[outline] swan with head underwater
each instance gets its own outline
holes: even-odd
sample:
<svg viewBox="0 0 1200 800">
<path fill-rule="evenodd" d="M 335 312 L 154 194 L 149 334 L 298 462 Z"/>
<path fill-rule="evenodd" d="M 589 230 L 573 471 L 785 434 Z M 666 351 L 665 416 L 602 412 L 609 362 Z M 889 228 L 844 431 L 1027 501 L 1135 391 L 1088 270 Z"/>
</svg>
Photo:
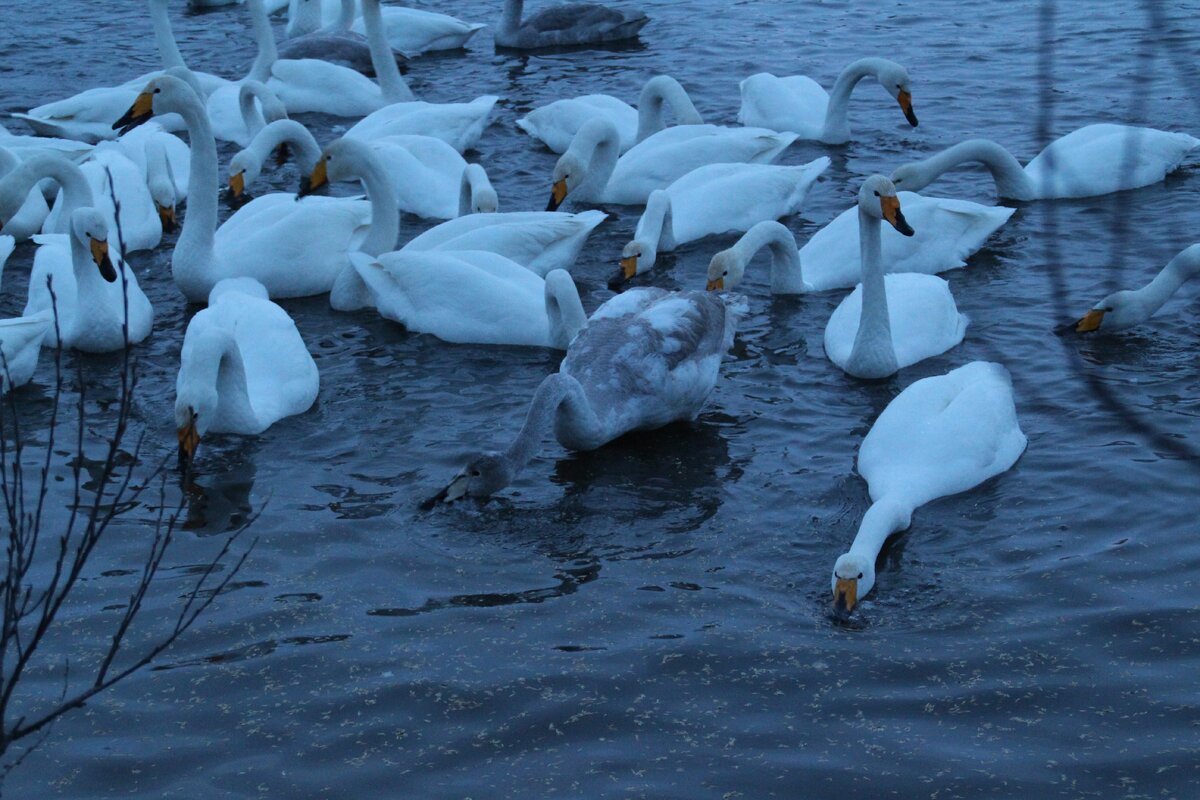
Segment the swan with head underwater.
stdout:
<svg viewBox="0 0 1200 800">
<path fill-rule="evenodd" d="M 181 469 L 191 464 L 202 437 L 210 433 L 258 434 L 286 416 L 302 413 L 313 405 L 319 390 L 319 374 L 314 361 L 289 314 L 269 299 L 265 288 L 255 280 L 245 277 L 224 279 L 213 286 L 206 308 L 193 315 L 185 331 L 176 386 L 175 416 Z"/>
<path fill-rule="evenodd" d="M 795 134 L 775 132 L 757 128 L 734 128 L 705 124 L 675 126 L 659 131 L 636 145 L 623 155 L 619 155 L 619 134 L 610 119 L 596 118 L 583 123 L 567 151 L 558 159 L 553 172 L 551 197 L 547 209 L 554 212 L 569 196 L 576 203 L 644 204 L 653 190 L 663 189 L 699 166 L 717 163 L 770 163 L 796 139 Z"/>
<path fill-rule="evenodd" d="M 592 450 L 632 431 L 657 428 L 670 423 L 696 418 L 718 380 L 721 362 L 732 343 L 737 315 L 715 296 L 697 291 L 672 292 L 657 288 L 637 288 L 613 297 L 600 306 L 571 343 L 558 371 L 545 378 L 538 386 L 519 434 L 506 449 L 472 456 L 463 470 L 429 503 L 452 502 L 465 497 L 486 498 L 510 484 L 537 453 L 551 428 L 562 446 L 574 450 Z"/>
<path fill-rule="evenodd" d="M 395 246 L 399 223 L 394 198 L 388 206 L 389 192 L 382 192 L 374 204 L 350 198 L 309 198 L 300 203 L 289 193 L 278 193 L 254 199 L 217 228 L 218 176 L 216 146 L 206 112 L 198 97 L 184 83 L 169 75 L 152 80 L 118 124 L 135 126 L 161 113 L 180 113 L 186 124 L 191 144 L 191 169 L 187 214 L 171 258 L 174 281 L 190 302 L 203 303 L 219 280 L 232 277 L 253 277 L 265 286 L 271 297 L 299 297 L 327 293 L 347 262 L 346 252 L 352 245 L 384 252 Z"/>
<path fill-rule="evenodd" d="M 528 50 L 615 42 L 636 38 L 649 19 L 642 11 L 634 9 L 617 10 L 599 3 L 575 2 L 548 6 L 523 19 L 524 0 L 505 0 L 502 21 L 495 33 L 495 42 L 498 47 Z"/>
<path fill-rule="evenodd" d="M 503 344 L 565 348 L 586 319 L 574 283 L 567 272 L 553 269 L 544 279 L 522 265 L 494 252 L 430 250 L 381 252 L 364 248 L 364 252 L 348 253 L 350 266 L 341 272 L 329 297 L 333 309 L 347 311 L 373 307 L 384 317 L 401 323 L 414 332 L 431 334 L 446 341 L 458 343 Z M 331 180 L 363 180 L 373 204 L 378 193 L 390 191 L 385 187 L 372 184 L 368 177 L 379 172 L 378 159 L 364 143 L 344 138 L 329 145 L 301 187 L 301 196 Z"/>
<path fill-rule="evenodd" d="M 1166 175 L 1179 167 L 1187 153 L 1200 144 L 1200 140 L 1187 134 L 1140 127 L 1104 123 L 1085 126 L 1054 141 L 1024 167 L 1001 145 L 986 139 L 975 139 L 962 142 L 924 160 L 899 166 L 892 174 L 893 183 L 909 191 L 920 191 L 946 172 L 962 164 L 977 162 L 983 164 L 993 178 L 999 197 L 1025 201 L 1032 200 L 1092 197 L 1150 185 L 1162 181 Z"/>
<path fill-rule="evenodd" d="M 1019 427 L 1009 372 L 999 364 L 976 360 L 943 375 L 917 380 L 894 398 L 882 412 L 863 441 L 859 451 L 858 472 L 868 483 L 871 501 L 849 550 L 836 560 L 830 580 L 834 610 L 850 614 L 876 584 L 876 561 L 884 543 L 894 533 L 909 528 L 914 510 L 938 498 L 964 492 L 1011 468 L 1026 448 L 1027 439 Z"/>
<path fill-rule="evenodd" d="M 0 182 L 0 230 L 8 214 L 21 205 L 21 200 L 44 179 L 51 179 L 62 188 L 55 232 L 32 237 L 38 245 L 30 277 L 29 294 L 23 315 L 28 318 L 56 307 L 59 319 L 57 330 L 47 330 L 44 345 L 53 347 L 59 345 L 59 333 L 65 346 L 88 352 L 110 352 L 141 341 L 151 333 L 154 310 L 140 287 L 134 271 L 118 259 L 116 267 L 109 256 L 109 225 L 103 213 L 92 207 L 92 189 L 78 166 L 57 155 L 41 155 L 26 160 Z M 46 280 L 52 277 L 56 300 L 52 298 Z"/>
<path fill-rule="evenodd" d="M 518 127 L 557 153 L 565 152 L 584 123 L 595 118 L 609 119 L 617 128 L 620 141 L 619 152 L 624 153 L 638 143 L 666 127 L 665 108 L 669 107 L 680 125 L 703 124 L 703 120 L 685 89 L 670 75 L 658 75 L 647 80 L 641 92 L 636 109 L 612 95 L 596 94 L 561 99 L 535 109 L 516 121 Z"/>
<path fill-rule="evenodd" d="M 1113 333 L 1129 329 L 1149 320 L 1178 290 L 1186 281 L 1200 274 L 1200 242 L 1186 248 L 1171 259 L 1149 283 L 1137 290 L 1121 290 L 1108 295 L 1099 302 L 1080 319 L 1064 327 L 1079 333 Z"/>
<path fill-rule="evenodd" d="M 899 64 L 884 58 L 870 57 L 854 61 L 843 70 L 829 93 L 808 76 L 778 77 L 768 73 L 758 73 L 740 82 L 741 106 L 738 116 L 739 123 L 778 131 L 792 131 L 804 140 L 818 140 L 827 144 L 844 144 L 850 140 L 847 110 L 852 91 L 863 78 L 872 77 L 898 102 L 908 123 L 917 128 L 918 120 L 913 109 L 908 72 Z"/>
</svg>

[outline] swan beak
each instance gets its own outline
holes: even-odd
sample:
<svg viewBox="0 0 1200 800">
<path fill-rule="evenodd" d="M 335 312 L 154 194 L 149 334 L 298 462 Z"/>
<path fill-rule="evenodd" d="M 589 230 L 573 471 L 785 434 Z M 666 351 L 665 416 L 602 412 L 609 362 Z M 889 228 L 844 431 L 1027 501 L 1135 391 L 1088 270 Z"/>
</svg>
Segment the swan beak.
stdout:
<svg viewBox="0 0 1200 800">
<path fill-rule="evenodd" d="M 286 143 L 281 143 L 276 149 L 275 153 L 276 163 L 277 166 L 285 166 L 289 157 L 289 151 Z"/>
<path fill-rule="evenodd" d="M 911 94 L 906 91 L 900 91 L 898 97 L 898 102 L 904 113 L 906 119 L 911 127 L 917 127 L 919 123 L 912 106 L 912 101 Z"/>
<path fill-rule="evenodd" d="M 163 233 L 169 233 L 176 230 L 177 224 L 176 211 L 173 206 L 163 206 L 156 203 L 156 206 Z"/>
<path fill-rule="evenodd" d="M 848 579 L 844 578 L 838 578 L 834 590 L 834 607 L 836 611 L 847 614 L 853 611 L 857 603 L 857 580 L 852 578 Z"/>
<path fill-rule="evenodd" d="M 1076 323 L 1075 328 L 1076 332 L 1081 333 L 1089 333 L 1098 330 L 1101 326 L 1105 313 L 1105 309 L 1092 309 L 1081 319 Z"/>
<path fill-rule="evenodd" d="M 724 277 L 720 277 L 715 279 L 709 279 L 706 284 L 706 291 L 724 291 Z"/>
<path fill-rule="evenodd" d="M 90 249 L 93 259 L 99 270 L 102 277 L 108 282 L 112 283 L 116 282 L 118 276 L 108 254 L 108 242 L 94 239 L 90 239 Z"/>
<path fill-rule="evenodd" d="M 235 199 L 240 199 L 245 190 L 244 170 L 230 176 L 229 181 L 230 190 Z"/>
<path fill-rule="evenodd" d="M 304 197 L 312 194 L 328 183 L 326 160 L 322 157 L 314 167 L 310 176 L 305 177 L 302 181 L 300 189 L 298 193 L 298 198 Z"/>
<path fill-rule="evenodd" d="M 148 92 L 141 92 L 131 106 L 122 117 L 112 124 L 112 130 L 118 130 L 123 135 L 147 121 L 153 116 L 153 95 Z"/>
<path fill-rule="evenodd" d="M 186 469 L 191 463 L 200 440 L 200 436 L 197 430 L 195 422 L 195 414 L 189 410 L 186 423 L 177 430 L 179 461 L 180 469 Z"/>
<path fill-rule="evenodd" d="M 568 193 L 566 179 L 564 178 L 553 184 L 551 196 L 546 211 L 557 211 L 559 207 L 565 199 Z"/>
<path fill-rule="evenodd" d="M 883 216 L 896 230 L 905 236 L 913 236 L 915 232 L 907 222 L 901 212 L 899 200 L 896 196 L 883 196 L 880 199 Z"/>
</svg>

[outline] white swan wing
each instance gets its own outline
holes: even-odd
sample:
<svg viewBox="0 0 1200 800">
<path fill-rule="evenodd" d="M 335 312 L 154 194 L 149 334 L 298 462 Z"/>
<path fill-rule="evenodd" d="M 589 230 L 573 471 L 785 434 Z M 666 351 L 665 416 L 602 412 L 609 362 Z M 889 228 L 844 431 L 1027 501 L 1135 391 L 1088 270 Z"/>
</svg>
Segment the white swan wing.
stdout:
<svg viewBox="0 0 1200 800">
<path fill-rule="evenodd" d="M 768 73 L 758 73 L 742 81 L 740 85 L 741 99 L 738 122 L 747 126 L 766 128 L 777 131 L 792 131 L 807 139 L 821 138 L 829 98 L 828 93 L 816 82 L 806 76 L 778 77 Z"/>
<path fill-rule="evenodd" d="M 635 144 L 638 125 L 638 113 L 636 109 L 617 98 L 602 93 L 558 100 L 533 110 L 515 123 L 529 135 L 541 141 L 554 152 L 561 154 L 567 150 L 579 129 L 591 119 L 602 118 L 609 120 L 617 129 L 620 139 L 620 152 L 625 152 Z"/>
<path fill-rule="evenodd" d="M 386 105 L 381 89 L 375 82 L 354 70 L 317 59 L 276 60 L 267 86 L 274 92 L 290 114 L 318 112 L 341 116 L 360 116 L 368 114 Z"/>
<path fill-rule="evenodd" d="M 499 97 L 486 94 L 468 103 L 437 104 L 420 101 L 400 102 L 385 106 L 369 114 L 349 129 L 344 136 L 365 141 L 393 134 L 422 134 L 442 139 L 461 153 L 475 147 L 489 122 L 491 113 Z"/>
<path fill-rule="evenodd" d="M 0 320 L 0 352 L 4 356 L 0 366 L 0 378 L 3 392 L 28 383 L 38 363 L 42 342 L 53 323 L 53 316 L 46 311 L 30 316 L 25 316 Z M 0 267 L 4 263 L 3 242 L 0 240 Z M 0 237 L 1 240 L 12 237 Z"/>
<path fill-rule="evenodd" d="M 880 415 L 860 448 L 858 470 L 869 483 L 871 498 L 904 498 L 914 508 L 937 498 L 965 491 L 1011 468 L 1026 447 L 1027 439 L 1019 427 L 1009 372 L 999 364 L 976 361 L 942 375 L 916 381 L 897 396 Z"/>
<path fill-rule="evenodd" d="M 1200 144 L 1200 140 L 1187 134 L 1170 132 L 1149 128 L 1110 124 L 1094 124 L 1079 129 L 1053 142 L 1025 167 L 1025 172 L 1031 180 L 1038 197 L 1053 198 L 1073 198 L 1095 196 L 1157 183 L 1179 166 L 1188 152 Z"/>
<path fill-rule="evenodd" d="M 382 9 L 385 36 L 392 48 L 410 57 L 425 52 L 462 48 L 480 30 L 487 26 L 479 23 L 469 23 L 449 15 L 405 7 L 387 6 Z M 361 15 L 352 25 L 351 31 L 366 36 L 366 31 Z"/>
</svg>

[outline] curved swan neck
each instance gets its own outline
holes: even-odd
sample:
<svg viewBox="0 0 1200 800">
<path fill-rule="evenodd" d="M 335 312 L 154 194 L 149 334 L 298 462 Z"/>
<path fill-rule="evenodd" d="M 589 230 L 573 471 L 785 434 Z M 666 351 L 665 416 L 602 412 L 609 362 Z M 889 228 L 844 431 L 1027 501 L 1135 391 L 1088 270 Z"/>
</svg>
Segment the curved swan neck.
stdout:
<svg viewBox="0 0 1200 800">
<path fill-rule="evenodd" d="M 265 82 L 270 78 L 272 68 L 278 57 L 278 53 L 273 33 L 263 0 L 247 0 L 252 20 L 252 27 L 258 50 L 256 57 L 246 77 L 250 79 Z"/>
<path fill-rule="evenodd" d="M 588 425 L 596 425 L 595 418 L 582 387 L 576 379 L 569 375 L 559 372 L 546 376 L 537 389 L 520 432 L 504 454 L 512 468 L 514 477 L 526 466 L 540 448 L 546 434 L 556 420 L 560 406 L 578 422 Z"/>
<path fill-rule="evenodd" d="M 38 182 L 45 178 L 55 181 L 62 189 L 62 207 L 59 211 L 56 225 L 46 233 L 70 234 L 70 219 L 72 212 L 79 208 L 92 206 L 94 201 L 90 185 L 79 167 L 61 156 L 46 154 L 28 158 L 7 175 L 0 184 L 4 188 L 0 195 L 12 195 L 16 200 L 14 211 L 21 206 Z"/>
<path fill-rule="evenodd" d="M 635 241 L 641 243 L 643 248 L 642 259 L 644 263 L 643 269 L 653 265 L 659 250 L 669 252 L 675 248 L 672 206 L 669 194 L 664 190 L 655 190 L 648 198 L 644 213 L 639 220 L 635 232 Z"/>
<path fill-rule="evenodd" d="M 862 270 L 862 289 L 860 322 L 846 370 L 855 376 L 867 378 L 885 377 L 894 373 L 897 368 L 891 331 L 881 251 L 881 221 L 859 208 L 860 247 Z"/>
<path fill-rule="evenodd" d="M 767 221 L 756 225 L 749 231 L 731 248 L 744 268 L 762 248 L 768 247 L 771 257 L 771 291 L 775 294 L 791 294 L 802 293 L 810 289 L 804 282 L 801 260 L 794 236 L 784 225 L 774 221 Z"/>
<path fill-rule="evenodd" d="M 177 383 L 177 396 L 183 399 L 198 389 L 215 389 L 218 398 L 217 413 L 227 426 L 253 428 L 257 426 L 257 417 L 249 399 L 244 362 L 236 342 L 227 331 L 209 328 L 189 340 L 185 335 L 184 351 Z"/>
<path fill-rule="evenodd" d="M 368 146 L 353 140 L 342 139 L 344 163 L 339 167 L 339 177 L 343 179 L 357 178 L 362 182 L 371 205 L 371 217 L 369 233 L 358 249 L 371 257 L 395 250 L 399 234 L 399 211 L 397 198 L 381 163 Z"/>
<path fill-rule="evenodd" d="M 379 0 L 362 0 L 362 15 L 372 63 L 384 99 L 390 103 L 405 101 L 413 101 L 415 97 L 401 76 L 390 44 L 387 39 Z"/>
<path fill-rule="evenodd" d="M 702 119 L 690 97 L 678 81 L 668 75 L 659 75 L 650 79 L 644 86 L 638 102 L 638 128 L 636 141 L 641 142 L 649 136 L 665 128 L 664 105 L 669 105 L 676 118 L 677 124 L 702 124 Z"/>
<path fill-rule="evenodd" d="M 166 0 L 150 0 L 149 9 L 156 45 L 165 69 L 176 67 L 187 67 L 175 40 L 169 17 Z"/>
<path fill-rule="evenodd" d="M 565 270 L 553 270 L 545 277 L 545 301 L 546 311 L 549 322 L 551 345 L 557 348 L 565 350 L 586 322 L 586 315 L 573 280 Z"/>
<path fill-rule="evenodd" d="M 586 175 L 580 185 L 572 192 L 578 201 L 600 201 L 619 159 L 619 135 L 614 125 L 606 121 L 596 121 L 585 124 L 576 135 L 564 156 L 571 155 L 578 161 L 586 164 Z"/>
<path fill-rule="evenodd" d="M 296 120 L 282 119 L 271 123 L 262 128 L 254 137 L 246 149 L 253 156 L 260 167 L 270 156 L 273 151 L 282 144 L 289 144 L 295 153 L 297 166 L 302 174 L 311 174 L 320 156 L 320 146 L 309 130 Z"/>
<path fill-rule="evenodd" d="M 1034 195 L 1035 189 L 1031 180 L 1015 157 L 998 143 L 986 139 L 973 139 L 955 145 L 919 163 L 926 186 L 942 174 L 961 164 L 979 161 L 989 172 L 995 182 L 998 194 L 1002 197 L 1018 199 L 1028 199 Z"/>
<path fill-rule="evenodd" d="M 911 523 L 912 506 L 900 499 L 884 497 L 874 502 L 864 515 L 854 540 L 848 552 L 860 556 L 869 563 L 873 564 L 884 544 L 891 534 L 908 528 Z"/>
<path fill-rule="evenodd" d="M 515 34 L 519 28 L 521 23 L 523 11 L 523 0 L 505 0 L 503 16 L 501 24 L 501 32 L 508 34 Z"/>
<path fill-rule="evenodd" d="M 1145 286 L 1133 292 L 1143 304 L 1147 317 L 1153 315 L 1186 281 L 1200 273 L 1200 244 L 1194 244 L 1178 254 Z"/>
<path fill-rule="evenodd" d="M 863 58 L 850 63 L 839 75 L 829 95 L 822 140 L 830 142 L 845 142 L 849 137 L 847 114 L 849 99 L 855 86 L 865 77 L 878 75 L 881 69 L 886 68 L 890 62 L 881 58 Z"/>
<path fill-rule="evenodd" d="M 486 203 L 490 207 L 496 205 L 495 191 L 484 168 L 478 164 L 469 163 L 463 171 L 460 182 L 458 215 L 463 216 L 474 213 Z"/>
</svg>

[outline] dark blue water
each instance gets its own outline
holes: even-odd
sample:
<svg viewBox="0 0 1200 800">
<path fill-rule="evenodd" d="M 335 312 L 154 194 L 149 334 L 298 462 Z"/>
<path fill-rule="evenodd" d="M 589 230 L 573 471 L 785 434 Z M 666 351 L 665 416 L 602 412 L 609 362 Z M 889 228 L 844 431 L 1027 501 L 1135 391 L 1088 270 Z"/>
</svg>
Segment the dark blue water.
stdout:
<svg viewBox="0 0 1200 800">
<path fill-rule="evenodd" d="M 204 446 L 187 526 L 173 548 L 142 628 L 150 636 L 224 534 L 259 508 L 254 555 L 202 622 L 158 663 L 59 722 L 48 741 L 6 779 L 12 797 L 329 797 L 496 798 L 1195 797 L 1199 792 L 1200 570 L 1196 450 L 1200 445 L 1195 287 L 1187 287 L 1151 322 L 1117 339 L 1060 340 L 1049 331 L 1115 287 L 1140 285 L 1195 237 L 1200 178 L 1195 158 L 1163 184 L 1108 198 L 1024 205 L 967 268 L 946 275 L 971 325 L 962 346 L 876 385 L 849 379 L 824 358 L 820 336 L 841 292 L 772 300 L 763 267 L 749 272 L 750 311 L 719 385 L 701 419 L 576 455 L 550 443 L 511 489 L 482 509 L 416 510 L 479 444 L 501 445 L 516 431 L 533 388 L 559 358 L 547 350 L 447 345 L 366 314 L 333 314 L 324 298 L 285 302 L 322 369 L 316 407 L 256 437 L 216 437 Z M 1048 20 L 1035 2 L 639 2 L 654 17 L 637 47 L 542 56 L 495 54 L 487 30 L 464 53 L 413 60 L 407 76 L 420 97 L 441 102 L 504 96 L 479 151 L 507 210 L 544 207 L 555 157 L 518 132 L 516 117 L 554 98 L 604 91 L 632 100 L 646 77 L 667 71 L 683 81 L 708 121 L 734 123 L 740 78 L 758 71 L 810 74 L 827 86 L 853 57 L 883 55 L 908 66 L 921 127 L 910 130 L 890 97 L 864 83 L 850 105 L 854 143 L 838 149 L 802 142 L 784 154 L 790 164 L 828 153 L 834 163 L 790 227 L 802 241 L 851 203 L 860 179 L 974 135 L 997 139 L 1025 161 L 1051 136 L 1100 120 L 1200 132 L 1198 2 L 1143 3 L 1062 3 Z M 854 467 L 858 446 L 878 413 L 904 385 L 981 357 L 1010 368 L 1029 448 L 1014 470 L 968 493 L 927 505 L 886 551 L 875 590 L 850 629 L 827 615 L 830 566 L 852 539 L 869 497 Z M 0 0 L 0 110 L 18 110 L 88 87 L 126 79 L 156 66 L 140 2 L 65 0 L 51 4 Z M 136 349 L 141 379 L 133 428 L 147 432 L 147 464 L 173 451 L 173 382 L 188 309 L 169 278 L 169 248 L 131 258 L 157 310 L 154 336 Z M 76 675 L 110 630 L 141 558 L 158 498 L 130 510 L 89 567 L 60 637 L 47 644 L 51 666 L 69 652 Z M 173 21 L 191 65 L 235 77 L 251 59 L 243 9 L 187 17 L 181 0 Z M 596 307 L 640 209 L 614 208 L 574 269 L 588 309 Z M 67 372 L 83 366 L 95 436 L 110 426 L 119 357 L 66 357 Z M 700 287 L 709 257 L 733 237 L 696 242 L 661 260 L 653 284 Z M 45 426 L 54 369 L 46 357 L 33 384 L 17 394 L 30 432 Z M 23 245 L 7 266 L 0 312 L 20 311 L 33 250 Z M 994 202 L 982 173 L 962 169 L 927 193 Z M 450 0 L 436 7 L 469 19 L 498 20 L 499 3 Z M 31 702 L 58 695 L 62 671 L 39 669 L 25 686 Z M 278 189 L 296 187 L 291 166 L 267 178 Z M 313 118 L 319 139 L 331 139 L 336 120 Z M 70 499 L 52 494 L 56 515 Z"/>
</svg>

